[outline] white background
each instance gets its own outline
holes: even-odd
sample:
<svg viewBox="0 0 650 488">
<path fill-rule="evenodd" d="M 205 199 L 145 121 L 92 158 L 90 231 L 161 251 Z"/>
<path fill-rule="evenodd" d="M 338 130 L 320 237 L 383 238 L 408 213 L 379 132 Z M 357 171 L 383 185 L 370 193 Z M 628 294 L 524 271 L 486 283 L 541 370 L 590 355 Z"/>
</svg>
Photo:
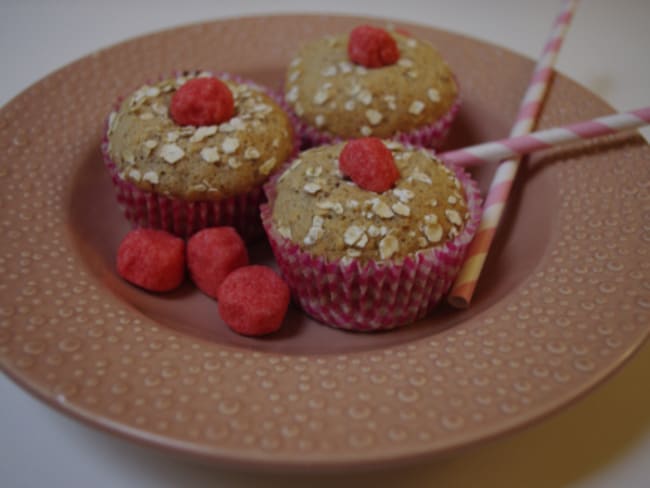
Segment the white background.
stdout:
<svg viewBox="0 0 650 488">
<path fill-rule="evenodd" d="M 533 487 L 575 486 L 586 487 L 649 487 L 650 479 L 650 345 L 646 345 L 629 363 L 602 387 L 569 408 L 524 431 L 450 457 L 415 466 L 372 473 L 291 476 L 236 472 L 180 460 L 91 429 L 47 408 L 0 374 L 0 484 L 4 487 L 191 487 L 353 487 L 419 487 L 430 486 Z M 57 68 L 95 50 L 138 35 L 186 23 L 240 15 L 301 11 L 364 14 L 422 23 L 493 42 L 535 59 L 543 46 L 560 3 L 555 0 L 412 0 L 374 1 L 330 0 L 323 2 L 276 0 L 271 2 L 236 0 L 163 0 L 157 1 L 95 0 L 0 0 L 0 106 Z M 650 0 L 582 0 L 558 60 L 557 69 L 605 99 L 618 111 L 650 105 Z M 650 130 L 642 131 L 649 139 Z"/>
</svg>

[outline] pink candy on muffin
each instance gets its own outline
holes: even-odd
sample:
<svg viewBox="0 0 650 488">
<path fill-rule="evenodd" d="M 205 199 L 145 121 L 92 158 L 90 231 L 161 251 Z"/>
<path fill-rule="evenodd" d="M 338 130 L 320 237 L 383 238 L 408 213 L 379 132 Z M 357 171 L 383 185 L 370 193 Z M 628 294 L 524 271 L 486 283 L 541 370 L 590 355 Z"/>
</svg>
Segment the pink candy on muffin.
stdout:
<svg viewBox="0 0 650 488">
<path fill-rule="evenodd" d="M 379 193 L 389 190 L 399 177 L 399 171 L 394 162 L 393 154 L 379 138 L 363 138 L 350 141 L 343 147 L 339 159 L 339 168 L 344 175 L 350 177 L 355 184 L 366 190 Z"/>
<path fill-rule="evenodd" d="M 234 116 L 234 101 L 232 93 L 226 84 L 214 77 L 203 77 L 189 80 L 175 92 L 170 104 L 170 116 L 178 125 L 208 126 L 228 121 Z"/>
<path fill-rule="evenodd" d="M 385 66 L 389 66 L 397 62 L 399 58 L 399 51 L 395 39 L 385 30 L 367 25 L 363 25 L 357 27 L 351 31 L 348 43 L 348 55 L 351 61 L 357 64 L 370 68 L 375 68 Z"/>
</svg>

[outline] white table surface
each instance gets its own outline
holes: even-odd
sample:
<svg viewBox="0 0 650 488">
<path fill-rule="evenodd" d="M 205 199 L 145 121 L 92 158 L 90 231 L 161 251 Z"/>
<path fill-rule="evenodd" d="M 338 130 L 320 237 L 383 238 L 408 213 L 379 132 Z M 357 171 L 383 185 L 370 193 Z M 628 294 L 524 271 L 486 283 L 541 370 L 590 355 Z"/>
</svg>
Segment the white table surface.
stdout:
<svg viewBox="0 0 650 488">
<path fill-rule="evenodd" d="M 92 429 L 50 409 L 0 374 L 0 485 L 4 487 L 191 487 L 371 486 L 375 488 L 440 486 L 529 487 L 579 486 L 584 487 L 650 487 L 650 347 L 648 343 L 619 373 L 577 404 L 528 429 L 450 457 L 414 466 L 379 472 L 321 476 L 242 473 L 183 461 Z M 154 1 L 99 0 L 0 0 L 0 106 L 57 68 L 95 50 L 138 35 L 191 22 L 242 15 L 298 11 L 367 14 L 426 24 L 493 42 L 535 59 L 544 43 L 560 3 L 555 0 L 416 0 L 370 1 L 330 0 L 323 2 L 276 0 L 269 2 L 254 0 L 166 0 Z M 620 111 L 650 104 L 650 0 L 582 0 L 557 63 L 557 69 L 600 96 Z M 650 140 L 649 129 L 642 132 Z"/>
</svg>

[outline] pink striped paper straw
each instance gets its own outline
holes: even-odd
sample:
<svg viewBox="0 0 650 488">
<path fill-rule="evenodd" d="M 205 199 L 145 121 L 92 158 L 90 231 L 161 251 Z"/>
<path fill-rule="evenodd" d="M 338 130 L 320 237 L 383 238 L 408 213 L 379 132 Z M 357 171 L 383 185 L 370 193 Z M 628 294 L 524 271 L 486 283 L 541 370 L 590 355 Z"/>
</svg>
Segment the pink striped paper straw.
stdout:
<svg viewBox="0 0 650 488">
<path fill-rule="evenodd" d="M 487 196 L 482 219 L 478 232 L 468 249 L 465 261 L 447 299 L 451 305 L 458 308 L 465 308 L 469 305 L 498 225 L 514 179 L 519 166 L 519 160 L 508 160 L 501 163 L 496 171 Z M 554 64 L 577 5 L 577 0 L 565 0 L 559 13 L 555 20 L 551 33 L 537 63 L 527 90 L 521 103 L 518 114 L 510 135 L 517 136 L 529 133 L 532 129 L 540 112 L 553 70 Z"/>
<path fill-rule="evenodd" d="M 497 161 L 568 143 L 616 133 L 622 131 L 650 124 L 650 106 L 647 107 L 528 134 L 472 146 L 464 149 L 442 153 L 438 155 L 441 159 L 464 167 Z M 485 202 L 482 219 L 477 233 L 469 247 L 465 262 L 448 297 L 448 301 L 453 307 L 464 308 L 469 305 L 479 276 L 502 214 L 512 183 L 512 177 L 505 171 L 501 172 L 497 171 Z M 512 167 L 517 160 L 510 159 L 505 163 Z"/>
<path fill-rule="evenodd" d="M 538 131 L 528 134 L 480 144 L 457 150 L 450 151 L 438 154 L 438 157 L 447 162 L 463 167 L 470 167 L 528 154 L 537 151 L 573 142 L 616 133 L 650 124 L 650 106 L 558 127 Z M 488 195 L 488 201 L 493 189 L 491 189 Z M 499 183 L 505 180 L 497 181 L 497 175 L 494 179 Z"/>
</svg>

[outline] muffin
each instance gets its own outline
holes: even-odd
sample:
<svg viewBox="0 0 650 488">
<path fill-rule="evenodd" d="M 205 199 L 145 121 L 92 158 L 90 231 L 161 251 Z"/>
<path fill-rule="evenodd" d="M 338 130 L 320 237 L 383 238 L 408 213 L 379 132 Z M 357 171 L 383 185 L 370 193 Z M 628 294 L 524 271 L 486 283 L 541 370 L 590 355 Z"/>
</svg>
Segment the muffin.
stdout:
<svg viewBox="0 0 650 488">
<path fill-rule="evenodd" d="M 291 288 L 294 299 L 307 314 L 330 326 L 357 331 L 373 331 L 393 328 L 411 323 L 427 315 L 449 289 L 462 263 L 465 252 L 478 226 L 480 217 L 480 196 L 475 182 L 461 169 L 448 167 L 427 150 L 403 145 L 396 141 L 382 141 L 390 151 L 399 174 L 391 189 L 378 193 L 362 188 L 341 173 L 339 158 L 346 143 L 340 142 L 303 151 L 281 175 L 276 175 L 265 187 L 269 201 L 262 206 L 262 221 L 281 272 Z"/>
<path fill-rule="evenodd" d="M 224 225 L 234 226 L 248 241 L 264 234 L 259 219 L 259 205 L 264 199 L 262 184 L 298 150 L 298 139 L 290 118 L 283 106 L 280 97 L 252 82 L 227 74 L 214 75 L 208 72 L 183 72 L 174 77 L 142 86 L 119 103 L 109 117 L 102 152 L 126 218 L 135 226 L 162 229 L 180 236 L 188 236 L 205 227 Z M 190 90 L 190 83 L 216 85 L 219 90 L 213 103 L 225 101 L 226 105 L 206 108 L 208 95 Z M 220 119 L 211 116 L 218 109 L 227 111 Z"/>
<path fill-rule="evenodd" d="M 459 87 L 449 67 L 439 53 L 430 43 L 393 31 L 386 31 L 368 26 L 359 26 L 349 34 L 319 39 L 305 44 L 290 63 L 285 82 L 285 99 L 298 118 L 304 148 L 353 138 L 370 136 L 395 139 L 402 142 L 432 147 L 440 147 L 459 107 Z M 380 54 L 387 51 L 382 44 L 393 41 L 394 45 L 387 60 L 373 62 L 372 56 L 364 56 L 374 48 Z M 355 42 L 358 32 L 362 31 L 361 40 Z"/>
</svg>

